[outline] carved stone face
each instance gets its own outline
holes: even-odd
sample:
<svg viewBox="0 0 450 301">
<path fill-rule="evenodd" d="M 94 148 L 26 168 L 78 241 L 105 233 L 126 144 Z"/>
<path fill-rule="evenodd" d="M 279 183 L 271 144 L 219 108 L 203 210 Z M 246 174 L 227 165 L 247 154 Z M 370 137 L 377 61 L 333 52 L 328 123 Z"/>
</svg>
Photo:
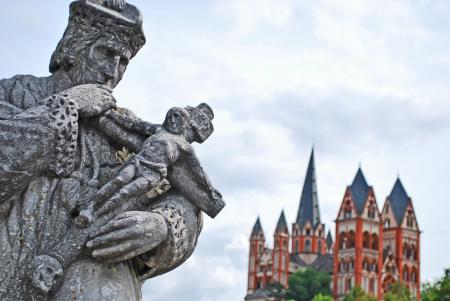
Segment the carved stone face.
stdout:
<svg viewBox="0 0 450 301">
<path fill-rule="evenodd" d="M 75 85 L 96 83 L 108 86 L 114 88 L 121 80 L 132 55 L 131 51 L 125 46 L 114 40 L 110 40 L 106 38 L 100 38 L 91 45 L 87 50 L 80 53 L 73 67 L 67 72 L 72 81 Z"/>
<path fill-rule="evenodd" d="M 35 258 L 32 264 L 32 271 L 31 276 L 34 287 L 40 289 L 41 291 L 46 293 L 59 282 L 63 274 L 63 269 L 60 263 L 54 258 L 46 255 L 42 255 Z"/>
<path fill-rule="evenodd" d="M 166 118 L 163 125 L 166 130 L 174 134 L 182 134 L 187 126 L 188 121 L 187 120 L 187 113 L 182 110 L 184 109 L 173 108 L 167 113 Z"/>
</svg>

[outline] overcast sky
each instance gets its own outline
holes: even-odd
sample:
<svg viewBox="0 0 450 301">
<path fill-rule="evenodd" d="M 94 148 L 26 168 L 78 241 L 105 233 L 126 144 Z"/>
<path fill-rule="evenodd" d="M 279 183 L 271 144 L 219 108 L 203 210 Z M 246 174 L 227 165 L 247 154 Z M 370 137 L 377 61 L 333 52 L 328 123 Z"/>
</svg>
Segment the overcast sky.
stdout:
<svg viewBox="0 0 450 301">
<path fill-rule="evenodd" d="M 325 0 L 215 0 L 186 1 L 133 0 L 143 11 L 148 43 L 131 63 L 115 94 L 120 105 L 131 109 L 144 119 L 161 123 L 167 109 L 173 106 L 195 105 L 206 100 L 216 111 L 215 133 L 204 145 L 195 145 L 198 154 L 213 182 L 223 193 L 228 205 L 215 220 L 205 219 L 204 230 L 194 255 L 179 269 L 146 283 L 144 287 L 144 301 L 171 300 L 221 301 L 242 300 L 246 293 L 248 238 L 252 227 L 259 214 L 267 238 L 271 244 L 275 224 L 283 207 L 289 224 L 294 221 L 311 148 L 314 142 L 316 153 L 316 168 L 322 219 L 331 228 L 346 187 L 350 184 L 360 163 L 370 185 L 374 186 L 379 206 L 383 204 L 399 174 L 408 193 L 412 197 L 422 234 L 422 279 L 431 280 L 442 275 L 444 267 L 450 267 L 449 179 L 450 169 L 450 1 L 400 0 L 347 1 Z M 26 73 L 42 76 L 47 75 L 49 58 L 66 26 L 69 0 L 3 1 L 0 11 L 0 78 Z"/>
</svg>

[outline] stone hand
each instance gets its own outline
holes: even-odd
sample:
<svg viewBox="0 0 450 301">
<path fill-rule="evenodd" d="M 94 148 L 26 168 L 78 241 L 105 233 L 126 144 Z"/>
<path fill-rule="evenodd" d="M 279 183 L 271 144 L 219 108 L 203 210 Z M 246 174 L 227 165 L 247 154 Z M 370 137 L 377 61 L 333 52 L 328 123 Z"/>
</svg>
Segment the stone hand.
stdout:
<svg viewBox="0 0 450 301">
<path fill-rule="evenodd" d="M 77 104 L 79 116 L 84 118 L 97 116 L 106 111 L 113 108 L 116 108 L 116 102 L 112 94 L 112 90 L 106 86 L 95 84 L 86 84 L 73 87 L 63 92 L 62 95 L 67 97 Z"/>
<path fill-rule="evenodd" d="M 96 259 L 113 263 L 127 260 L 149 251 L 160 245 L 167 238 L 168 230 L 166 222 L 160 214 L 151 212 L 131 211 L 120 214 L 106 224 L 90 235 L 91 240 L 86 245 L 92 253 L 92 256 Z"/>
<path fill-rule="evenodd" d="M 126 5 L 126 1 L 124 0 L 106 0 L 105 2 L 106 6 L 110 7 L 116 10 L 122 10 Z"/>
<path fill-rule="evenodd" d="M 110 212 L 121 205 L 124 201 L 144 194 L 148 192 L 157 185 L 160 180 L 162 180 L 160 174 L 150 169 L 146 170 L 147 175 L 151 174 L 154 181 L 150 181 L 148 176 L 146 177 L 142 176 L 139 171 L 143 169 L 137 167 L 138 163 L 131 163 L 124 167 L 115 178 L 100 188 L 95 197 L 97 204 L 102 204 L 96 211 L 99 216 Z"/>
</svg>

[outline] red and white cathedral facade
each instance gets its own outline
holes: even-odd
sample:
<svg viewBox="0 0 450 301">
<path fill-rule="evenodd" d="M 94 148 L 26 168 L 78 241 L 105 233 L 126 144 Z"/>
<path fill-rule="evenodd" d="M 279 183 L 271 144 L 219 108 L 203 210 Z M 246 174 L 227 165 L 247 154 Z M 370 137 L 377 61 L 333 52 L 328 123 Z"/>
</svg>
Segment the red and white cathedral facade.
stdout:
<svg viewBox="0 0 450 301">
<path fill-rule="evenodd" d="M 382 300 L 383 294 L 394 282 L 401 282 L 409 288 L 414 299 L 420 301 L 420 232 L 412 201 L 405 190 L 401 181 L 397 179 L 389 196 L 387 196 L 382 207 L 378 206 L 373 187 L 368 185 L 361 168 L 359 168 L 353 181 L 346 189 L 335 220 L 335 242 L 329 230 L 326 236 L 325 224 L 321 223 L 315 171 L 314 149 L 310 159 L 305 179 L 296 220 L 289 231 L 283 211 L 274 230 L 273 248 L 268 248 L 259 217 L 251 232 L 249 258 L 247 300 L 259 301 L 272 300 L 268 286 L 273 283 L 279 283 L 287 289 L 289 276 L 301 269 L 311 268 L 330 273 L 332 277 L 332 293 L 335 301 L 341 301 L 353 287 L 358 286 L 368 293 Z"/>
</svg>

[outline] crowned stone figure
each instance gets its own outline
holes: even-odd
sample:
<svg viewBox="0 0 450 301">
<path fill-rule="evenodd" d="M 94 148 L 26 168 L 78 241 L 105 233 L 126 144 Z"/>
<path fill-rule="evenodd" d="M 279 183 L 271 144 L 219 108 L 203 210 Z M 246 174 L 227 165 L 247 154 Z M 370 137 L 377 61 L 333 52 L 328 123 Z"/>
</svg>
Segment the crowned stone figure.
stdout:
<svg viewBox="0 0 450 301">
<path fill-rule="evenodd" d="M 140 10 L 122 0 L 80 0 L 71 3 L 68 26 L 51 59 L 49 77 L 35 77 L 27 74 L 0 81 L 0 228 L 0 300 L 10 301 L 37 300 L 129 301 L 141 299 L 141 286 L 145 280 L 169 271 L 183 263 L 193 252 L 202 227 L 202 211 L 212 217 L 216 216 L 224 206 L 220 193 L 213 187 L 190 146 L 192 142 L 203 143 L 213 131 L 212 121 L 214 114 L 207 104 L 172 111 L 182 114 L 180 124 L 169 113 L 163 125 L 151 124 L 140 119 L 127 109 L 117 107 L 112 91 L 122 78 L 128 64 L 145 43 Z M 176 157 L 164 147 L 167 143 L 179 146 Z M 134 169 L 133 173 L 124 173 L 131 165 Z"/>
</svg>

